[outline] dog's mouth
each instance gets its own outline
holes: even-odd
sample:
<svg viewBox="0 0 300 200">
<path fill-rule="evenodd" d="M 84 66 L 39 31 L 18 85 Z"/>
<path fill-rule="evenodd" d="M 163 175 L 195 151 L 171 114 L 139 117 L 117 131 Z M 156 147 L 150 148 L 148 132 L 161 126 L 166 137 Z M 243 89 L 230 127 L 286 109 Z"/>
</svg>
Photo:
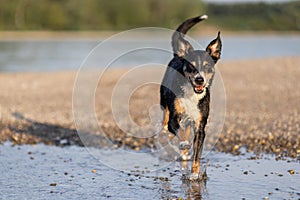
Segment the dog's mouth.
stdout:
<svg viewBox="0 0 300 200">
<path fill-rule="evenodd" d="M 205 83 L 202 85 L 198 85 L 192 81 L 190 77 L 189 78 L 189 79 L 193 88 L 194 88 L 194 92 L 199 94 L 203 92 L 205 88 L 206 84 Z"/>
<path fill-rule="evenodd" d="M 202 93 L 205 87 L 205 85 L 197 85 L 199 86 L 194 86 L 194 91 L 197 93 Z"/>
</svg>

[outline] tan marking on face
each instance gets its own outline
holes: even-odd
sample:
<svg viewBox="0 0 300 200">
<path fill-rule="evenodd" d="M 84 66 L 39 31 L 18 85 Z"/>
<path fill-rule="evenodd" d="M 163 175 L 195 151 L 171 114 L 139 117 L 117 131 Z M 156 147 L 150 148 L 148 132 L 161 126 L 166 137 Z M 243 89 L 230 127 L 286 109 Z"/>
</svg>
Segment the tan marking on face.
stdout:
<svg viewBox="0 0 300 200">
<path fill-rule="evenodd" d="M 208 80 L 212 79 L 213 75 L 213 73 L 206 73 L 206 80 Z"/>
<path fill-rule="evenodd" d="M 194 61 L 193 61 L 190 63 L 194 66 L 196 66 L 196 62 Z"/>
<path fill-rule="evenodd" d="M 203 66 L 210 64 L 206 61 L 204 61 L 203 64 Z"/>
</svg>

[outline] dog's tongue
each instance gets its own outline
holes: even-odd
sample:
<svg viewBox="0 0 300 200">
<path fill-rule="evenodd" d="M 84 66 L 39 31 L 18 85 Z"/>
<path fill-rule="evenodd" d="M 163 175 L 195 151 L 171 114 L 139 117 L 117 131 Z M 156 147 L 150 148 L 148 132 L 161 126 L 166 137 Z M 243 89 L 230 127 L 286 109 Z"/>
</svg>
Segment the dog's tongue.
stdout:
<svg viewBox="0 0 300 200">
<path fill-rule="evenodd" d="M 197 86 L 195 87 L 196 91 L 202 91 L 203 90 L 203 86 Z"/>
</svg>

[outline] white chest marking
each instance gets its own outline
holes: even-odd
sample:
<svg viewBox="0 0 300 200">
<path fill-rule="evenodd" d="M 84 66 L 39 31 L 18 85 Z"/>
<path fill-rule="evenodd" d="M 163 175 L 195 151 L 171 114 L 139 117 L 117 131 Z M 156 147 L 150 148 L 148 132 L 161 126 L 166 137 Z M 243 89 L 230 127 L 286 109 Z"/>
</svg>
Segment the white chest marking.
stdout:
<svg viewBox="0 0 300 200">
<path fill-rule="evenodd" d="M 182 120 L 184 120 L 185 122 L 186 118 L 187 118 L 194 121 L 195 122 L 199 120 L 200 116 L 200 111 L 198 107 L 199 100 L 203 98 L 205 96 L 206 92 L 204 91 L 203 93 L 199 94 L 194 93 L 194 92 L 190 95 L 186 96 L 182 98 L 179 98 L 181 105 L 184 111 L 183 115 L 184 115 Z"/>
</svg>

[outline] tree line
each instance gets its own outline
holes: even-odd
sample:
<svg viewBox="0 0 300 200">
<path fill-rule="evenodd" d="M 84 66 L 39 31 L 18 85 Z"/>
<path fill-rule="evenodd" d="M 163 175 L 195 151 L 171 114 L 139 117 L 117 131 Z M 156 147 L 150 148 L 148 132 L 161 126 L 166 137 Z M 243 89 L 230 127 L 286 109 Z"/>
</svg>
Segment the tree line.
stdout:
<svg viewBox="0 0 300 200">
<path fill-rule="evenodd" d="M 207 22 L 209 25 L 222 27 L 222 29 L 235 30 L 300 30 L 300 2 L 296 1 L 288 3 L 272 4 L 259 3 L 237 4 L 208 4 L 198 0 L 96 0 L 0 0 L 0 30 L 121 30 L 138 27 L 149 26 L 156 26 L 170 28 L 174 28 L 185 19 L 194 16 L 204 13 L 208 14 L 210 18 Z"/>
</svg>

